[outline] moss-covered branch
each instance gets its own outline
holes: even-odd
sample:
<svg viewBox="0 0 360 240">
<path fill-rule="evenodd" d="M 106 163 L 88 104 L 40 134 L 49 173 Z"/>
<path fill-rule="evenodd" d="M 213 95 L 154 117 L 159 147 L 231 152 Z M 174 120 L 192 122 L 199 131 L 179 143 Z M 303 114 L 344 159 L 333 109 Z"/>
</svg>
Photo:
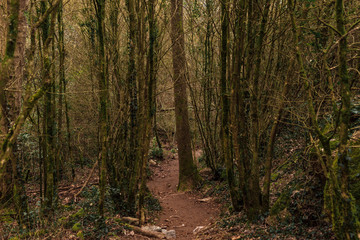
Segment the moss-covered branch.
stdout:
<svg viewBox="0 0 360 240">
<path fill-rule="evenodd" d="M 0 178 L 1 178 L 6 164 L 9 159 L 12 152 L 12 148 L 17 138 L 20 133 L 22 127 L 30 114 L 36 103 L 44 94 L 48 88 L 50 83 L 46 82 L 42 87 L 25 102 L 19 115 L 15 123 L 9 131 L 1 146 L 2 150 L 2 152 L 0 156 Z"/>
</svg>

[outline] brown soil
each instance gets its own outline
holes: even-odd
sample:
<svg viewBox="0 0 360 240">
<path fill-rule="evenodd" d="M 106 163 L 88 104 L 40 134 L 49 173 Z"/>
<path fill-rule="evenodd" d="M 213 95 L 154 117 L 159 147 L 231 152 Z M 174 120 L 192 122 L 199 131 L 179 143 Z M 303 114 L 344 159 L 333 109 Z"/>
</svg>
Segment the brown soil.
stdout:
<svg viewBox="0 0 360 240">
<path fill-rule="evenodd" d="M 155 225 L 159 226 L 168 230 L 174 229 L 176 232 L 176 239 L 185 240 L 194 239 L 198 239 L 193 232 L 195 228 L 201 226 L 205 227 L 214 222 L 219 213 L 218 205 L 211 200 L 213 199 L 203 199 L 200 193 L 192 192 L 177 192 L 178 176 L 178 170 L 179 168 L 177 156 L 168 157 L 157 165 L 152 167 L 153 174 L 152 179 L 148 181 L 148 186 L 156 198 L 158 198 L 162 207 L 161 213 L 155 221 Z"/>
</svg>

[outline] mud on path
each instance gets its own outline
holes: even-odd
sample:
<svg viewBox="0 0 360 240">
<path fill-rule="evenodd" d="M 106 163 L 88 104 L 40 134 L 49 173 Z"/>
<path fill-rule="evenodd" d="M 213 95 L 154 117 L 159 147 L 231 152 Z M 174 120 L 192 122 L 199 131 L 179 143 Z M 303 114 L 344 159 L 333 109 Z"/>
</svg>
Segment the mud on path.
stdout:
<svg viewBox="0 0 360 240">
<path fill-rule="evenodd" d="M 162 210 L 158 218 L 155 222 L 155 225 L 171 230 L 176 230 L 176 239 L 184 240 L 197 239 L 193 232 L 195 228 L 202 226 L 205 227 L 211 223 L 214 223 L 216 218 L 219 214 L 218 205 L 210 199 L 203 199 L 199 193 L 189 192 L 177 192 L 178 176 L 178 160 L 176 156 L 175 158 L 167 158 L 157 165 L 152 167 L 153 174 L 147 185 L 155 197 L 158 198 L 162 207 Z"/>
</svg>

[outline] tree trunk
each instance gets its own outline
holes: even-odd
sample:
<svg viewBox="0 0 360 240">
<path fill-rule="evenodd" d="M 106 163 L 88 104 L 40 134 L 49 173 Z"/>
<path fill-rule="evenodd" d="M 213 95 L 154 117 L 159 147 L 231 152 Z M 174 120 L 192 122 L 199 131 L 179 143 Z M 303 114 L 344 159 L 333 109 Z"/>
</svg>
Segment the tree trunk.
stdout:
<svg viewBox="0 0 360 240">
<path fill-rule="evenodd" d="M 44 200 L 42 210 L 46 217 L 50 217 L 54 213 L 56 196 L 56 182 L 55 143 L 55 114 L 54 97 L 51 92 L 54 90 L 55 80 L 52 74 L 50 51 L 50 44 L 52 43 L 55 32 L 55 28 L 56 12 L 53 12 L 50 17 L 46 17 L 43 24 L 41 25 L 42 35 L 43 56 L 42 61 L 42 75 L 43 81 L 49 84 L 50 91 L 46 91 L 45 95 L 44 108 L 44 149 L 43 155 L 44 161 L 43 160 L 44 168 Z M 46 2 L 41 2 L 41 11 L 44 16 L 48 9 Z"/>
<path fill-rule="evenodd" d="M 174 73 L 173 77 L 174 85 L 175 112 L 176 124 L 176 138 L 178 147 L 179 165 L 179 179 L 178 190 L 183 191 L 193 189 L 197 184 L 199 176 L 196 167 L 193 162 L 189 121 L 188 114 L 187 83 L 187 76 L 188 78 L 186 63 L 183 21 L 183 0 L 171 0 L 171 11 L 172 15 L 171 24 L 172 55 L 173 61 L 173 69 Z"/>
<path fill-rule="evenodd" d="M 136 82 L 138 75 L 136 69 L 136 63 L 137 31 L 137 24 L 135 4 L 135 0 L 128 0 L 127 5 L 129 16 L 129 54 L 128 73 L 127 80 L 130 102 L 130 121 L 129 140 L 128 159 L 129 159 L 127 167 L 130 169 L 131 173 L 130 181 L 128 191 L 128 203 L 130 208 L 129 210 L 130 214 L 135 214 L 135 210 L 136 206 L 135 201 L 138 188 L 137 184 L 138 180 L 139 160 L 138 162 L 139 151 L 138 147 L 139 143 L 138 135 L 138 110 L 137 87 L 137 82 Z"/>
<path fill-rule="evenodd" d="M 339 143 L 338 150 L 338 155 L 337 166 L 331 165 L 330 170 L 330 174 L 339 175 L 336 177 L 331 177 L 329 184 L 329 193 L 330 202 L 328 207 L 332 210 L 332 218 L 333 228 L 338 239 L 359 239 L 359 235 L 360 225 L 355 200 L 349 190 L 349 149 L 348 145 L 351 109 L 351 93 L 347 62 L 347 55 L 348 49 L 345 25 L 345 21 L 344 0 L 336 0 L 335 6 L 337 29 L 340 35 L 341 39 L 339 40 L 338 73 L 340 81 L 340 93 L 342 105 L 342 109 L 340 109 Z"/>
<path fill-rule="evenodd" d="M 0 140 L 4 143 L 0 151 L 1 156 L 5 155 L 7 150 L 6 145 L 7 137 L 3 138 L 13 127 L 20 110 L 21 104 L 21 90 L 24 73 L 25 56 L 26 26 L 26 21 L 24 13 L 27 9 L 27 1 L 23 0 L 15 0 L 11 1 L 5 1 L 0 6 L 4 8 L 0 10 L 4 14 L 0 17 L 3 24 L 2 26 L 7 32 L 2 40 L 2 45 L 0 55 L 1 60 L 0 71 Z M 25 192 L 25 188 L 18 162 L 17 145 L 16 140 L 11 146 L 12 150 L 8 155 L 8 161 L 4 162 L 4 167 L 0 166 L 0 201 L 6 201 L 12 198 L 17 212 L 19 223 L 23 224 L 27 217 L 26 214 L 28 212 L 27 205 L 27 198 Z M 5 17 L 9 13 L 9 22 Z M 8 87 L 15 91 L 8 91 Z"/>
<path fill-rule="evenodd" d="M 295 8 L 293 0 L 288 0 L 288 4 L 290 11 L 290 15 L 296 50 L 296 56 L 300 70 L 300 76 L 304 83 L 308 92 L 308 109 L 312 125 L 312 130 L 318 137 L 324 149 L 326 159 L 327 173 L 327 180 L 324 192 L 325 209 L 328 210 L 332 220 L 333 229 L 338 239 L 359 239 L 358 235 L 360 227 L 356 208 L 355 204 L 355 200 L 349 190 L 349 184 L 348 180 L 349 176 L 348 157 L 348 134 L 350 118 L 350 86 L 347 65 L 347 42 L 344 17 L 345 17 L 343 2 L 342 0 L 336 0 L 335 10 L 336 14 L 337 31 L 341 38 L 339 41 L 338 73 L 340 78 L 341 96 L 342 107 L 340 110 L 340 125 L 338 129 L 339 133 L 339 139 L 338 154 L 332 156 L 330 145 L 331 138 L 325 136 L 321 131 L 317 121 L 313 103 L 309 80 L 307 74 L 298 45 L 299 45 L 299 35 L 297 28 L 295 17 Z"/>
<path fill-rule="evenodd" d="M 99 113 L 99 137 L 100 151 L 99 155 L 100 159 L 99 186 L 100 190 L 99 201 L 99 214 L 103 219 L 104 215 L 105 194 L 106 190 L 106 183 L 107 175 L 106 177 L 107 167 L 106 169 L 107 161 L 107 148 L 108 132 L 107 115 L 108 95 L 107 82 L 106 69 L 105 46 L 105 0 L 94 1 L 95 5 L 97 22 L 98 52 L 98 59 L 97 57 L 99 67 L 98 72 L 98 84 L 100 93 L 99 94 L 99 101 L 100 106 Z"/>
<path fill-rule="evenodd" d="M 232 204 L 235 211 L 240 211 L 239 197 L 239 193 L 238 193 L 235 179 L 233 159 L 232 156 L 231 146 L 230 123 L 230 108 L 228 80 L 227 76 L 228 62 L 227 63 L 229 52 L 228 54 L 229 45 L 228 47 L 229 25 L 229 0 L 221 0 L 221 66 L 221 73 L 220 77 L 221 87 L 222 117 L 222 122 L 221 126 L 222 130 L 222 149 L 223 159 L 226 165 L 227 179 L 230 191 L 230 195 Z"/>
<path fill-rule="evenodd" d="M 63 106 L 65 94 L 64 95 L 65 85 L 65 57 L 64 34 L 63 11 L 63 4 L 62 0 L 59 7 L 58 16 L 58 41 L 59 63 L 59 92 L 58 101 L 57 124 L 58 127 L 57 132 L 57 149 L 56 153 L 57 157 L 57 178 L 59 181 L 62 177 L 64 164 L 67 160 L 65 151 L 61 151 L 63 150 L 63 110 Z"/>
<path fill-rule="evenodd" d="M 246 4 L 245 0 L 238 1 L 234 0 L 234 8 L 237 13 L 235 22 L 234 45 L 234 54 L 233 58 L 234 63 L 231 86 L 231 115 L 233 138 L 234 154 L 239 175 L 239 189 L 242 195 L 240 197 L 237 204 L 239 208 L 241 203 L 247 203 L 248 196 L 248 177 L 246 173 L 249 168 L 248 140 L 248 132 L 246 128 L 247 124 L 245 105 L 245 91 L 246 87 L 245 82 L 245 76 L 241 75 L 243 71 L 244 67 L 243 59 L 244 55 L 245 31 L 246 27 L 245 23 L 246 13 Z"/>
</svg>

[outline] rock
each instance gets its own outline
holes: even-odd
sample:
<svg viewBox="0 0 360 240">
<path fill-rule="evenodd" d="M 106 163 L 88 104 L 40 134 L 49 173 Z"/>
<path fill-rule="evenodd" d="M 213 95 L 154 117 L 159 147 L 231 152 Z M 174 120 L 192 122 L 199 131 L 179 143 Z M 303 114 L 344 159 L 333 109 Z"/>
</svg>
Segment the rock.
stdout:
<svg viewBox="0 0 360 240">
<path fill-rule="evenodd" d="M 158 226 L 152 225 L 150 226 L 144 226 L 140 229 L 147 231 L 156 232 L 162 232 L 162 228 Z"/>
<path fill-rule="evenodd" d="M 193 234 L 196 234 L 206 227 L 202 226 L 198 226 L 193 230 Z"/>
<path fill-rule="evenodd" d="M 152 166 L 156 166 L 157 164 L 154 160 L 150 159 L 149 162 L 150 165 Z"/>
<path fill-rule="evenodd" d="M 183 223 L 184 224 L 182 224 L 178 226 L 173 227 L 175 228 L 179 228 L 187 226 Z"/>
<path fill-rule="evenodd" d="M 212 198 L 211 197 L 207 197 L 209 198 L 198 199 L 199 202 L 207 202 L 211 201 Z"/>
<path fill-rule="evenodd" d="M 176 238 L 176 234 L 175 230 L 168 230 L 162 229 L 162 233 L 165 235 L 166 239 L 172 239 Z"/>
</svg>

